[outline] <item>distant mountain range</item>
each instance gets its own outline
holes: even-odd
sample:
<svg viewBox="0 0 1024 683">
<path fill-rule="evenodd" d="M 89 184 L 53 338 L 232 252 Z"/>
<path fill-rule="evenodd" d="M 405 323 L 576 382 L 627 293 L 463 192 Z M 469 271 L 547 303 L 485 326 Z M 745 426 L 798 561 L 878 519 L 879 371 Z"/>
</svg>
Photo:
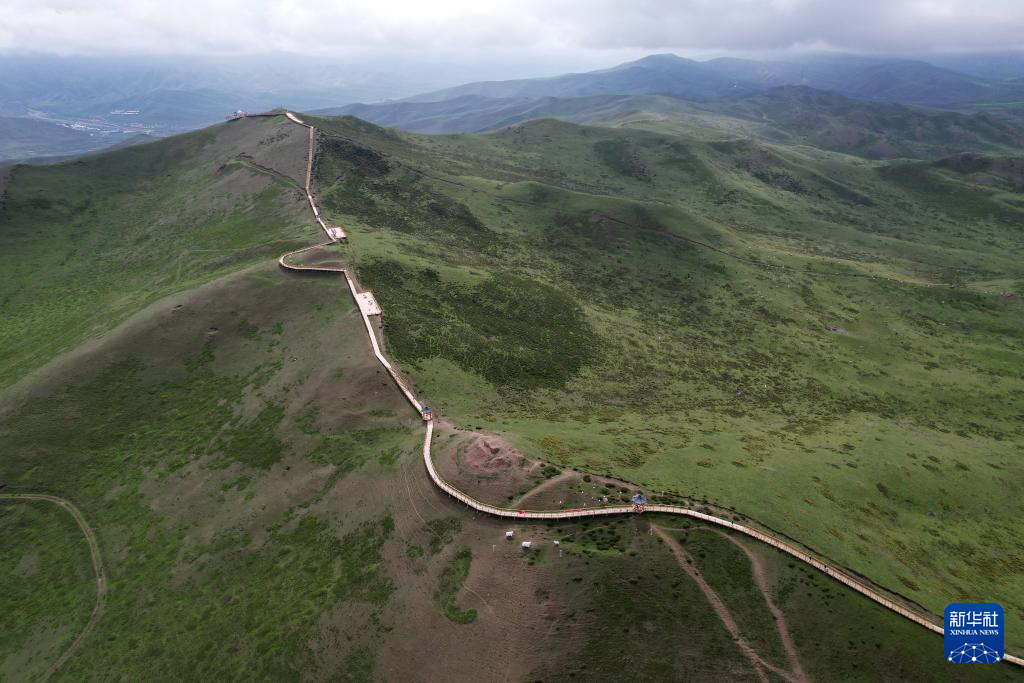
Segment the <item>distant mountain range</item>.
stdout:
<svg viewBox="0 0 1024 683">
<path fill-rule="evenodd" d="M 607 69 L 542 78 L 481 81 L 380 103 L 382 97 L 410 94 L 445 80 L 439 74 L 427 81 L 388 62 L 343 65 L 315 62 L 300 56 L 263 55 L 224 61 L 163 59 L 0 57 L 0 117 L 10 117 L 0 127 L 0 161 L 69 156 L 123 141 L 143 132 L 159 136 L 207 126 L 237 109 L 259 111 L 279 106 L 328 114 L 350 114 L 379 124 L 424 133 L 479 132 L 545 116 L 584 123 L 684 130 L 702 136 L 745 135 L 770 141 L 804 143 L 873 158 L 927 157 L 964 151 L 1018 152 L 1024 120 L 1024 53 L 983 55 L 937 55 L 934 62 L 849 55 L 810 55 L 785 60 L 717 59 L 698 61 L 660 53 Z M 329 106 L 361 99 L 379 103 Z"/>
<path fill-rule="evenodd" d="M 904 60 L 892 61 L 850 56 L 834 56 L 807 58 L 791 61 L 764 61 L 724 58 L 701 62 L 668 54 L 657 54 L 608 69 L 578 74 L 569 74 L 550 78 L 478 82 L 416 96 L 405 100 L 416 102 L 442 101 L 470 95 L 494 98 L 580 97 L 613 94 L 620 95 L 663 94 L 698 100 L 716 99 L 786 85 L 802 85 L 836 92 L 850 97 L 928 106 L 953 107 L 983 103 L 1024 102 L 1024 78 L 989 79 L 968 75 L 920 61 Z"/>
<path fill-rule="evenodd" d="M 741 134 L 770 141 L 804 144 L 875 158 L 913 157 L 927 158 L 967 151 L 1019 152 L 1024 146 L 1024 79 L 988 79 L 967 75 L 919 61 L 892 61 L 844 56 L 809 58 L 790 62 L 719 59 L 701 62 L 663 53 L 604 70 L 546 78 L 472 83 L 392 102 L 328 108 L 320 113 L 353 115 L 386 126 L 427 133 L 483 132 L 535 118 L 551 117 L 575 122 L 663 129 L 681 128 L 706 136 Z"/>
</svg>

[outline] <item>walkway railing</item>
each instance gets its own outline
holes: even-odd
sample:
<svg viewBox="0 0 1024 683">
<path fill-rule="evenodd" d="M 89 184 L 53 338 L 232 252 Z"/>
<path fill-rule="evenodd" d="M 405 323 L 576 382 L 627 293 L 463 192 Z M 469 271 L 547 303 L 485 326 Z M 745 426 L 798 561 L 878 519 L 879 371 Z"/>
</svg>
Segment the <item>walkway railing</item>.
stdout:
<svg viewBox="0 0 1024 683">
<path fill-rule="evenodd" d="M 765 543 L 797 559 L 831 577 L 886 608 L 938 634 L 944 634 L 944 627 L 931 616 L 898 603 L 864 581 L 786 541 L 756 529 L 719 517 L 681 506 L 658 504 L 646 504 L 645 511 L 686 516 L 727 528 Z M 473 509 L 500 518 L 524 520 L 548 520 L 630 514 L 636 513 L 633 505 L 609 506 L 570 510 L 548 511 L 522 510 L 498 507 L 478 500 L 451 485 L 439 475 L 432 460 L 431 447 L 434 425 L 433 420 L 427 420 L 423 447 L 423 461 L 429 477 L 438 488 Z M 363 320 L 374 354 L 418 413 L 422 415 L 423 407 L 408 386 L 382 353 L 371 321 L 356 299 L 357 291 L 356 285 L 348 269 L 311 266 L 295 266 L 285 262 L 285 257 L 338 241 L 332 238 L 330 242 L 300 249 L 282 255 L 279 260 L 281 266 L 294 270 L 343 273 L 350 292 Z M 327 233 L 327 228 L 314 201 L 311 190 L 311 179 L 316 129 L 290 112 L 286 112 L 288 119 L 310 130 L 306 177 L 306 196 L 320 225 Z M 1004 653 L 1003 661 L 1024 667 L 1024 658 Z"/>
</svg>

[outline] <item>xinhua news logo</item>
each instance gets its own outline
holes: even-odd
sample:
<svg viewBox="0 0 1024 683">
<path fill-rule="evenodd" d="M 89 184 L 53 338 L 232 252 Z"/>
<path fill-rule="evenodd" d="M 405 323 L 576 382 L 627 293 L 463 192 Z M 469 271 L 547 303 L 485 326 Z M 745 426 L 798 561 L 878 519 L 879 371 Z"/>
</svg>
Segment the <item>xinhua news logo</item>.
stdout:
<svg viewBox="0 0 1024 683">
<path fill-rule="evenodd" d="M 995 663 L 1001 661 L 1004 653 L 1004 612 L 1002 607 L 995 603 L 951 603 L 945 609 L 944 643 L 947 661 L 955 663 Z"/>
</svg>

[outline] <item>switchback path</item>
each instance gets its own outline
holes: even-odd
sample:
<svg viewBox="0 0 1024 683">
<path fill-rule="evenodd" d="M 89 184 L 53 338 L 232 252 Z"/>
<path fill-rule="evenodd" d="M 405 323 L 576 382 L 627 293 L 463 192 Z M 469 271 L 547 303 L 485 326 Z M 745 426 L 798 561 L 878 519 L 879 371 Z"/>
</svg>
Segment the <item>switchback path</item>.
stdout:
<svg viewBox="0 0 1024 683">
<path fill-rule="evenodd" d="M 13 501 L 43 501 L 53 503 L 70 514 L 77 523 L 87 542 L 96 579 L 96 598 L 92 613 L 88 622 L 72 643 L 64 652 L 41 676 L 41 681 L 46 681 L 78 650 L 97 622 L 104 608 L 107 591 L 107 583 L 95 534 L 79 510 L 68 500 L 55 496 L 45 494 L 14 493 L 10 494 L 0 494 L 0 500 Z"/>
<path fill-rule="evenodd" d="M 840 582 L 878 604 L 940 635 L 944 633 L 943 625 L 921 608 L 897 601 L 872 584 L 868 579 L 856 576 L 844 569 L 814 555 L 792 542 L 757 529 L 683 506 L 658 504 L 647 504 L 644 511 L 687 516 L 740 533 L 760 541 L 793 557 Z M 473 509 L 496 517 L 517 520 L 545 520 L 634 514 L 638 511 L 631 505 L 624 505 L 551 511 L 543 511 L 503 508 L 479 501 L 451 485 L 440 476 L 434 465 L 431 454 L 434 421 L 427 418 L 423 450 L 423 459 L 428 475 L 438 488 Z M 309 138 L 305 192 L 308 201 L 318 222 L 330 239 L 325 243 L 289 252 L 279 257 L 279 264 L 288 270 L 342 273 L 358 307 L 357 288 L 349 269 L 338 267 L 326 267 L 293 265 L 286 261 L 289 256 L 320 246 L 336 243 L 322 217 L 313 197 L 311 185 L 316 129 L 291 112 L 285 112 L 286 118 L 309 129 Z M 382 353 L 372 324 L 366 312 L 359 308 L 374 354 L 418 413 L 423 414 L 423 407 L 403 379 Z M 1004 653 L 1004 661 L 1024 667 L 1024 658 Z"/>
</svg>

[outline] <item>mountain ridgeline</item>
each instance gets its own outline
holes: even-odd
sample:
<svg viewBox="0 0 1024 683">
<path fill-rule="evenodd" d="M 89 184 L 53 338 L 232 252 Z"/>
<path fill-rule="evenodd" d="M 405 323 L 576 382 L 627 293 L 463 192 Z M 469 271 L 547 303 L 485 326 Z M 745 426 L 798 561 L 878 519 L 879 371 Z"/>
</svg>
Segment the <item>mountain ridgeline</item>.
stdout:
<svg viewBox="0 0 1024 683">
<path fill-rule="evenodd" d="M 808 57 L 791 61 L 763 61 L 728 58 L 714 59 L 702 62 L 667 54 L 657 54 L 604 70 L 545 78 L 472 83 L 412 97 L 409 101 L 438 101 L 471 94 L 492 98 L 582 97 L 611 94 L 633 95 L 646 94 L 667 94 L 687 99 L 713 99 L 785 85 L 805 85 L 863 99 L 880 100 L 932 106 L 950 106 L 1004 102 L 1019 102 L 1024 94 L 1024 84 L 1017 79 L 988 79 L 969 76 L 922 61 L 877 59 L 858 57 Z"/>
<path fill-rule="evenodd" d="M 669 55 L 656 55 L 606 70 L 548 78 L 474 83 L 393 102 L 349 105 L 324 112 L 354 115 L 380 124 L 424 133 L 454 133 L 487 131 L 531 119 L 547 117 L 594 125 L 639 127 L 675 131 L 712 138 L 751 137 L 767 141 L 803 144 L 871 158 L 930 158 L 967 151 L 1018 153 L 1024 145 L 1024 84 L 1018 79 L 984 79 L 913 61 L 885 61 L 862 58 L 808 58 L 792 62 L 763 62 L 725 58 L 700 62 Z"/>
</svg>

